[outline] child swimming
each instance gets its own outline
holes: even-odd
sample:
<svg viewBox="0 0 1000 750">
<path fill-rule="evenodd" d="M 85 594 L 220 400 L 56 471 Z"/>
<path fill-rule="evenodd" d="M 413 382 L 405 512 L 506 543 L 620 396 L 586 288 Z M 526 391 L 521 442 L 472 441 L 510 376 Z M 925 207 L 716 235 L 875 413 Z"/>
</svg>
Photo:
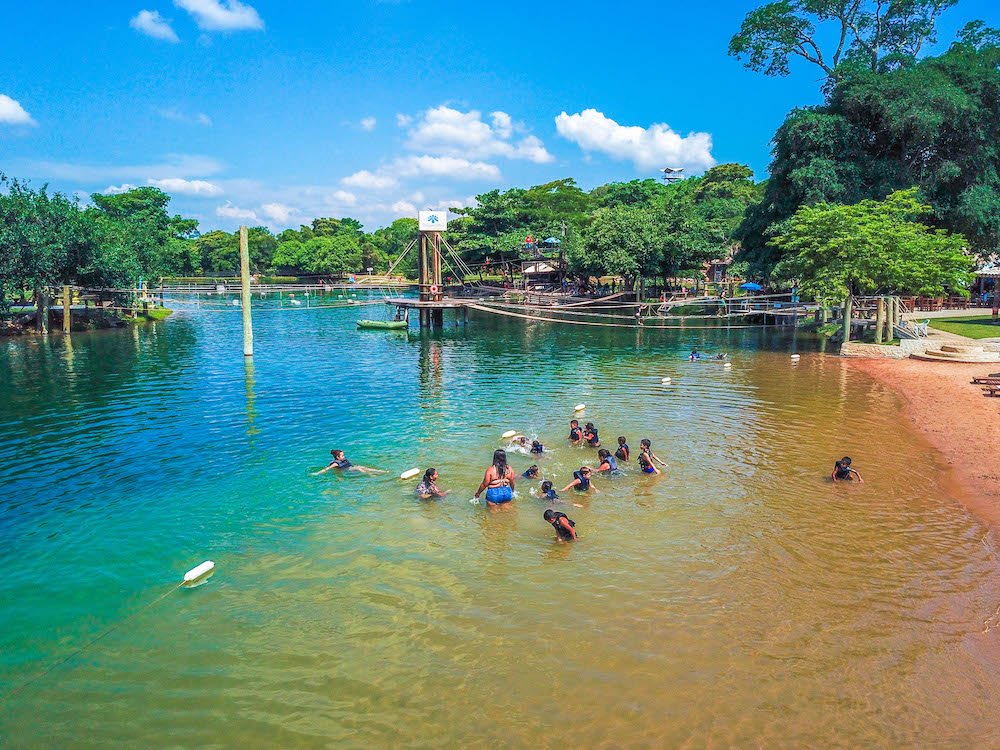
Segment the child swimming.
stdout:
<svg viewBox="0 0 1000 750">
<path fill-rule="evenodd" d="M 601 447 L 597 428 L 592 422 L 587 422 L 583 432 L 583 438 L 587 441 L 589 446 L 595 448 Z"/>
<path fill-rule="evenodd" d="M 646 452 L 641 452 L 638 456 L 638 462 L 640 469 L 643 473 L 659 475 L 662 473 L 653 463 L 653 461 Z"/>
<path fill-rule="evenodd" d="M 651 441 L 648 439 L 642 439 L 640 442 L 640 452 L 647 454 L 650 459 L 650 463 L 659 463 L 662 467 L 666 468 L 667 464 L 656 456 L 656 454 L 652 452 L 651 445 Z"/>
<path fill-rule="evenodd" d="M 592 469 L 589 467 L 583 466 L 579 470 L 574 472 L 574 480 L 560 491 L 566 492 L 573 489 L 579 492 L 586 492 L 593 488 L 596 492 L 596 487 L 591 483 Z"/>
<path fill-rule="evenodd" d="M 523 472 L 522 477 L 526 479 L 534 479 L 538 477 L 539 473 L 539 469 L 537 465 L 531 465 L 528 469 Z"/>
<path fill-rule="evenodd" d="M 555 530 L 559 541 L 572 541 L 578 538 L 575 529 L 575 522 L 570 519 L 564 514 L 560 512 L 549 509 L 543 513 L 544 520 L 551 524 Z"/>
<path fill-rule="evenodd" d="M 533 454 L 540 454 L 544 453 L 544 445 L 537 440 L 532 440 L 530 452 Z"/>
<path fill-rule="evenodd" d="M 330 451 L 333 460 L 324 468 L 312 474 L 314 476 L 322 474 L 333 469 L 344 471 L 351 470 L 367 474 L 380 474 L 385 472 L 382 470 L 352 464 L 346 457 L 344 451 L 336 449 Z"/>
<path fill-rule="evenodd" d="M 689 361 L 695 361 L 700 359 L 701 358 L 701 354 L 695 349 L 696 350 L 692 350 L 691 354 L 689 356 Z"/>
<path fill-rule="evenodd" d="M 559 496 L 553 488 L 553 482 L 546 480 L 541 483 L 541 497 L 547 500 L 559 500 Z"/>
<path fill-rule="evenodd" d="M 864 482 L 859 472 L 855 469 L 851 468 L 852 460 L 849 456 L 846 456 L 835 462 L 834 468 L 831 475 L 833 482 L 842 481 L 851 481 L 856 476 L 858 481 L 862 483 Z"/>
<path fill-rule="evenodd" d="M 583 439 L 583 433 L 579 426 L 578 420 L 574 419 L 570 421 L 570 427 L 569 440 L 575 444 L 579 444 Z"/>
<path fill-rule="evenodd" d="M 621 471 L 618 466 L 616 458 L 612 456 L 609 450 L 602 448 L 598 452 L 600 463 L 596 470 L 597 472 L 613 476 L 621 475 Z"/>
<path fill-rule="evenodd" d="M 415 494 L 421 499 L 425 500 L 442 498 L 447 495 L 448 491 L 442 491 L 435 485 L 439 475 L 435 468 L 428 468 L 425 472 L 421 481 L 415 490 Z"/>
<path fill-rule="evenodd" d="M 619 461 L 629 462 L 630 450 L 625 436 L 620 436 L 617 439 L 618 447 L 615 452 L 615 456 Z"/>
</svg>

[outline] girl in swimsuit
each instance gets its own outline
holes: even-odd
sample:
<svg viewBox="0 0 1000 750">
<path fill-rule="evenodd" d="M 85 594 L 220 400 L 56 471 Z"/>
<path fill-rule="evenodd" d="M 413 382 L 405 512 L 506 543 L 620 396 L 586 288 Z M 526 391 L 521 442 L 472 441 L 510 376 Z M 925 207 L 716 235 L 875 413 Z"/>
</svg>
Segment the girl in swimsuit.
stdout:
<svg viewBox="0 0 1000 750">
<path fill-rule="evenodd" d="M 313 473 L 314 476 L 322 474 L 333 469 L 344 471 L 352 470 L 371 475 L 385 473 L 381 470 L 352 464 L 346 457 L 342 450 L 335 449 L 330 451 L 333 459 L 325 468 Z"/>
<path fill-rule="evenodd" d="M 475 494 L 477 500 L 485 489 L 487 506 L 491 508 L 496 508 L 512 501 L 515 484 L 515 475 L 513 469 L 508 466 L 506 453 L 503 449 L 499 449 L 494 452 L 493 463 L 486 471 L 482 482 Z"/>
<path fill-rule="evenodd" d="M 422 480 L 415 490 L 415 494 L 421 499 L 425 500 L 438 499 L 445 497 L 448 491 L 442 491 L 437 487 L 436 482 L 439 476 L 437 470 L 433 468 L 429 468 L 425 472 Z"/>
</svg>

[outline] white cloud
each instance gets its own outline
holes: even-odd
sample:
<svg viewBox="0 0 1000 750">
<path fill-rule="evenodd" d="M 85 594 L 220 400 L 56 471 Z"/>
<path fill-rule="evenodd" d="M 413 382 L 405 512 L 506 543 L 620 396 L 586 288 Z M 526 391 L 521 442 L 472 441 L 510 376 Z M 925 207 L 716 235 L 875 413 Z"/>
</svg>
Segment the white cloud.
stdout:
<svg viewBox="0 0 1000 750">
<path fill-rule="evenodd" d="M 261 210 L 264 215 L 275 223 L 282 225 L 287 225 L 291 216 L 299 213 L 298 209 L 286 205 L 281 203 L 267 203 L 261 206 Z"/>
<path fill-rule="evenodd" d="M 210 157 L 181 154 L 166 154 L 161 162 L 145 164 L 107 165 L 79 164 L 64 162 L 34 161 L 26 163 L 25 169 L 38 177 L 88 183 L 157 179 L 207 177 L 221 172 L 225 166 L 220 162 Z"/>
<path fill-rule="evenodd" d="M 340 180 L 343 185 L 362 189 L 377 190 L 395 187 L 399 182 L 393 177 L 385 174 L 377 174 L 367 170 L 361 170 Z"/>
<path fill-rule="evenodd" d="M 190 180 L 173 177 L 175 178 L 149 179 L 148 184 L 170 193 L 192 196 L 208 197 L 220 195 L 224 192 L 221 187 L 213 183 L 202 180 Z"/>
<path fill-rule="evenodd" d="M 118 186 L 109 186 L 100 192 L 104 194 L 112 195 L 121 194 L 129 191 L 135 189 L 136 186 L 128 183 L 124 183 Z"/>
<path fill-rule="evenodd" d="M 557 132 L 563 137 L 577 144 L 582 150 L 600 152 L 619 160 L 631 160 L 638 170 L 649 170 L 665 166 L 680 166 L 692 168 L 708 168 L 714 165 L 715 161 L 711 154 L 712 139 L 709 133 L 691 133 L 684 138 L 664 124 L 658 123 L 645 128 L 638 126 L 623 126 L 594 109 L 588 109 L 572 115 L 563 112 L 555 118 Z"/>
<path fill-rule="evenodd" d="M 240 208 L 228 202 L 225 205 L 217 207 L 215 211 L 216 215 L 223 218 L 257 222 L 259 220 L 257 215 L 253 210 Z"/>
<path fill-rule="evenodd" d="M 417 214 L 417 209 L 414 204 L 404 200 L 399 200 L 392 204 L 391 208 L 393 212 L 410 216 Z"/>
<path fill-rule="evenodd" d="M 413 118 L 409 115 L 401 113 L 396 113 L 396 120 L 398 127 L 403 128 L 407 127 L 413 122 Z"/>
<path fill-rule="evenodd" d="M 551 162 L 555 159 L 545 148 L 541 140 L 534 136 L 528 136 L 517 143 L 511 140 L 515 127 L 509 115 L 499 111 L 490 114 L 492 124 L 483 121 L 481 113 L 476 110 L 464 112 L 443 105 L 424 111 L 410 132 L 407 144 L 411 149 L 423 151 L 434 155 L 467 158 L 483 158 L 493 156 L 502 156 L 513 159 L 523 159 L 539 163 Z"/>
<path fill-rule="evenodd" d="M 370 132 L 374 130 L 376 126 L 377 122 L 376 118 L 372 116 L 363 118 L 360 122 L 360 125 L 364 131 Z"/>
<path fill-rule="evenodd" d="M 161 117 L 173 121 L 188 124 L 197 124 L 210 127 L 213 123 L 210 117 L 206 114 L 200 112 L 190 115 L 174 107 L 157 110 Z"/>
<path fill-rule="evenodd" d="M 21 125 L 34 126 L 38 124 L 34 120 L 18 101 L 4 94 L 0 94 L 0 124 Z"/>
<path fill-rule="evenodd" d="M 490 179 L 500 179 L 500 170 L 495 165 L 480 161 L 473 161 L 463 158 L 447 156 L 437 156 L 424 155 L 403 157 L 394 161 L 390 168 L 396 174 L 406 177 L 442 177 L 459 180 Z"/>
<path fill-rule="evenodd" d="M 256 9 L 237 0 L 174 0 L 175 5 L 189 12 L 201 30 L 211 31 L 264 30 L 264 23 Z"/>
<path fill-rule="evenodd" d="M 178 44 L 180 40 L 168 21 L 161 16 L 158 11 L 142 10 L 131 19 L 129 25 L 137 31 L 153 38 Z"/>
<path fill-rule="evenodd" d="M 332 193 L 331 197 L 335 202 L 351 206 L 355 205 L 357 203 L 357 199 L 356 195 L 350 192 L 342 190 L 337 190 Z"/>
</svg>

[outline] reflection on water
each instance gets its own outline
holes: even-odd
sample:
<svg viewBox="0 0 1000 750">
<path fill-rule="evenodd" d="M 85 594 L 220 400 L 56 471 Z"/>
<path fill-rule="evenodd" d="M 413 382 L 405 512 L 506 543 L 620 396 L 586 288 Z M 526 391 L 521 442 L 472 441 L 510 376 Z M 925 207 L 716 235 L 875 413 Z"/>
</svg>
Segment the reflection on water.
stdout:
<svg viewBox="0 0 1000 750">
<path fill-rule="evenodd" d="M 0 525 L 5 576 L 0 582 L 0 684 L 16 685 L 129 615 L 137 615 L 80 657 L 0 706 L 0 734 L 13 746 L 381 746 L 410 745 L 739 746 L 992 746 L 1000 697 L 995 619 L 1000 600 L 995 541 L 945 493 L 941 461 L 897 421 L 897 398 L 833 358 L 810 353 L 811 339 L 759 329 L 595 330 L 474 317 L 467 329 L 385 335 L 353 330 L 371 308 L 263 313 L 255 318 L 256 357 L 242 358 L 239 312 L 206 306 L 161 325 L 114 332 L 0 341 Z M 670 465 L 664 477 L 598 478 L 599 493 L 560 505 L 578 524 L 580 542 L 557 545 L 526 480 L 511 512 L 492 514 L 469 502 L 502 432 L 512 428 L 540 438 L 552 451 L 538 459 L 511 453 L 517 472 L 534 462 L 560 488 L 595 452 L 565 443 L 572 406 L 583 401 L 609 448 L 622 433 L 635 449 L 643 436 Z M 401 470 L 434 465 L 451 494 L 442 502 L 416 502 Z M 335 446 L 387 476 L 310 476 Z M 204 558 L 219 565 L 210 583 L 140 610 Z M 832 460 L 849 453 L 868 480 L 862 485 L 827 483 Z M 728 351 L 734 367 L 684 360 L 692 346 L 709 353 Z M 787 358 L 793 345 L 804 355 L 797 365 Z"/>
</svg>

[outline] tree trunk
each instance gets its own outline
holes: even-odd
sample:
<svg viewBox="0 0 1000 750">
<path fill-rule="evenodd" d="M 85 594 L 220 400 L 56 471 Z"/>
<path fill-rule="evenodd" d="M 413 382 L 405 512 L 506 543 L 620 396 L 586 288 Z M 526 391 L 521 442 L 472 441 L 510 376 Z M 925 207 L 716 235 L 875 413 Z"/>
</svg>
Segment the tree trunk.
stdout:
<svg viewBox="0 0 1000 750">
<path fill-rule="evenodd" d="M 43 287 L 36 287 L 35 293 L 36 301 L 36 327 L 37 331 L 44 334 L 48 334 L 48 301 L 46 291 Z"/>
<path fill-rule="evenodd" d="M 881 297 L 877 299 L 876 306 L 875 335 L 875 344 L 882 344 L 883 338 L 886 313 L 885 299 Z"/>
</svg>

